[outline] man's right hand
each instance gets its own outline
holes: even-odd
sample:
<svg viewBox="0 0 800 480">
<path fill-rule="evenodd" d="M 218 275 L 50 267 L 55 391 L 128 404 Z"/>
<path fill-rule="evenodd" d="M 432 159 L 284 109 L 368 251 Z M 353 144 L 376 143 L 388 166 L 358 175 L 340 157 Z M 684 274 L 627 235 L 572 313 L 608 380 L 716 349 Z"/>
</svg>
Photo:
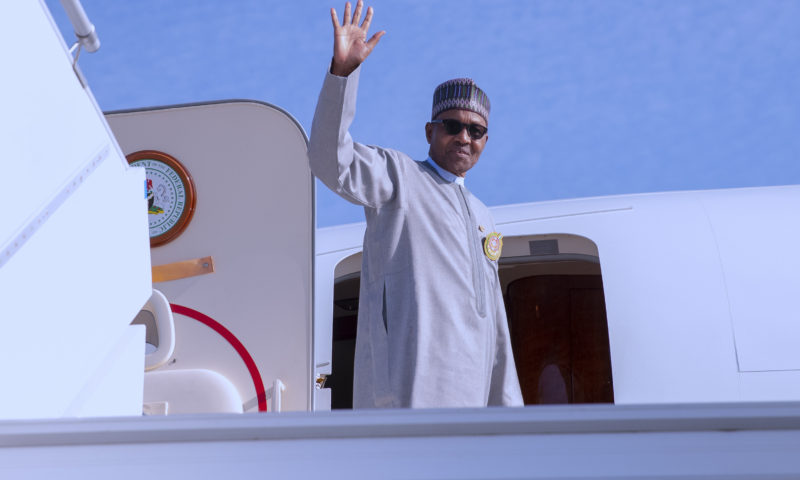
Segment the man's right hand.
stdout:
<svg viewBox="0 0 800 480">
<path fill-rule="evenodd" d="M 373 7 L 368 7 L 363 23 L 359 25 L 363 4 L 363 0 L 358 0 L 355 11 L 351 18 L 351 4 L 347 1 L 344 11 L 344 21 L 340 24 L 335 8 L 331 8 L 331 15 L 334 31 L 334 52 L 330 73 L 339 76 L 347 76 L 355 70 L 369 55 L 386 31 L 380 31 L 376 33 L 367 41 L 367 34 L 373 15 Z"/>
</svg>

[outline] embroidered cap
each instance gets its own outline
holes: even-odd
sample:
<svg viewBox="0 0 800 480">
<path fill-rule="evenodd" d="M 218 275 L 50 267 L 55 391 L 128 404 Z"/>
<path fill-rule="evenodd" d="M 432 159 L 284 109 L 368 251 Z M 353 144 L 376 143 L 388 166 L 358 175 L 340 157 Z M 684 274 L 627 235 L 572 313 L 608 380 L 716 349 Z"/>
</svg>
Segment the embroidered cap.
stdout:
<svg viewBox="0 0 800 480">
<path fill-rule="evenodd" d="M 445 110 L 456 109 L 469 110 L 480 114 L 488 122 L 490 110 L 490 102 L 488 96 L 476 85 L 472 79 L 466 78 L 457 78 L 445 82 L 436 87 L 433 97 L 432 119 Z"/>
</svg>

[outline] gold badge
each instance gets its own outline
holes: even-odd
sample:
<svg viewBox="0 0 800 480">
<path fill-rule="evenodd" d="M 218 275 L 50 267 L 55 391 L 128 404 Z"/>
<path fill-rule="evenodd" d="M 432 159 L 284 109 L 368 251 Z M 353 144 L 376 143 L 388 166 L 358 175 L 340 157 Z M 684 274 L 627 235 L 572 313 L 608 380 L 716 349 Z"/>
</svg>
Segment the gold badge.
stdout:
<svg viewBox="0 0 800 480">
<path fill-rule="evenodd" d="M 502 235 L 497 232 L 493 232 L 488 234 L 484 241 L 484 251 L 487 257 L 488 258 L 493 261 L 497 261 L 501 255 L 502 249 Z"/>
</svg>

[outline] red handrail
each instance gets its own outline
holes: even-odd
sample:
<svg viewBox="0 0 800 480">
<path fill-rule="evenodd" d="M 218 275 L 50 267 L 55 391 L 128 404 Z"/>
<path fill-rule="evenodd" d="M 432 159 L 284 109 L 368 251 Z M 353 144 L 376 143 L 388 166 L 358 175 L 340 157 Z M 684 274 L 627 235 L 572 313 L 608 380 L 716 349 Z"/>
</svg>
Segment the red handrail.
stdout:
<svg viewBox="0 0 800 480">
<path fill-rule="evenodd" d="M 173 312 L 192 318 L 206 325 L 211 328 L 225 339 L 234 348 L 245 364 L 249 372 L 255 388 L 258 402 L 258 412 L 267 412 L 266 392 L 262 378 L 255 362 L 248 351 L 237 337 L 224 326 L 212 318 L 198 311 L 191 308 L 176 304 L 169 304 Z"/>
</svg>

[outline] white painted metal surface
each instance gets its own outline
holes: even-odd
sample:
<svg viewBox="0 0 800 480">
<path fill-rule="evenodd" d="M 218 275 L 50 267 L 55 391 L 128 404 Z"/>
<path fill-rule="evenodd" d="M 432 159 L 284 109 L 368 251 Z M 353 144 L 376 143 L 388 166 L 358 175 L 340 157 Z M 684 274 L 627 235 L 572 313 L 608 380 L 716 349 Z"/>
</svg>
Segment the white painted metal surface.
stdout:
<svg viewBox="0 0 800 480">
<path fill-rule="evenodd" d="M 667 479 L 787 479 L 800 477 L 800 405 L 788 404 L 649 406 L 544 406 L 513 409 L 474 409 L 381 411 L 185 416 L 135 419 L 0 423 L 0 450 L 0 475 L 10 478 L 99 478 L 136 479 L 154 476 L 165 478 L 240 478 L 269 475 L 279 478 L 324 478 L 495 479 Z"/>
<path fill-rule="evenodd" d="M 211 370 L 205 369 L 182 369 L 178 370 L 161 370 L 144 373 L 144 397 L 145 411 L 153 411 L 161 405 L 166 406 L 162 414 L 190 414 L 214 412 L 225 413 L 243 413 L 243 402 L 235 385 L 222 375 Z"/>
<path fill-rule="evenodd" d="M 0 142 L 4 149 L 2 164 L 4 185 L 0 192 L 0 200 L 5 207 L 0 222 L 0 320 L 6 341 L 0 352 L 0 372 L 4 393 L 0 398 L 0 418 L 41 418 L 68 415 L 139 414 L 138 405 L 132 411 L 130 392 L 141 389 L 141 371 L 131 372 L 129 365 L 142 364 L 144 351 L 129 348 L 132 334 L 128 325 L 150 293 L 149 256 L 142 172 L 128 168 L 90 92 L 83 89 L 72 68 L 72 60 L 43 2 L 15 2 L 10 19 L 0 31 L 0 41 L 9 46 L 26 37 L 25 48 L 11 48 L 3 61 L 10 74 L 0 79 Z M 115 373 L 129 372 L 115 379 L 97 372 L 102 364 Z M 106 404 L 93 409 L 87 405 L 100 395 Z"/>
<path fill-rule="evenodd" d="M 143 379 L 142 358 L 145 329 L 140 325 L 131 325 L 102 361 L 97 364 L 89 380 L 64 413 L 63 417 L 106 417 L 126 415 L 137 417 L 141 414 L 143 399 Z"/>
<path fill-rule="evenodd" d="M 709 191 L 661 193 L 535 203 L 492 208 L 499 228 L 510 246 L 517 239 L 572 235 L 584 237 L 597 245 L 604 286 L 616 404 L 708 402 L 767 400 L 800 400 L 800 373 L 797 369 L 797 345 L 800 340 L 800 312 L 794 292 L 800 291 L 800 253 L 793 244 L 800 234 L 796 211 L 800 211 L 800 186 Z M 318 277 L 331 277 L 338 262 L 359 252 L 364 224 L 319 230 Z M 317 305 L 318 326 L 332 316 L 330 302 Z M 319 278 L 319 294 L 333 285 Z M 504 253 L 504 258 L 515 254 L 513 248 Z"/>
<path fill-rule="evenodd" d="M 316 240 L 315 275 L 315 292 L 314 303 L 315 319 L 314 326 L 315 340 L 314 347 L 316 363 L 315 370 L 317 376 L 323 376 L 330 375 L 332 371 L 332 342 L 333 334 L 332 330 L 333 306 L 333 281 L 337 277 L 336 270 L 342 259 L 355 255 L 358 255 L 357 266 L 353 271 L 360 271 L 360 256 L 364 231 L 364 223 L 343 225 L 319 229 Z M 315 409 L 320 410 L 330 409 L 330 392 L 323 388 L 315 392 L 317 397 L 324 397 L 325 401 L 315 402 Z"/>
<path fill-rule="evenodd" d="M 724 272 L 739 363 L 741 371 L 754 372 L 800 370 L 800 300 L 797 295 L 800 290 L 800 254 L 797 240 L 800 235 L 800 194 L 798 186 L 769 189 L 748 189 L 720 192 L 703 196 L 701 201 L 708 215 Z"/>
<path fill-rule="evenodd" d="M 151 296 L 142 308 L 140 313 L 149 313 L 152 317 L 152 321 L 158 340 L 158 344 L 152 352 L 147 352 L 145 356 L 145 371 L 153 370 L 162 366 L 171 358 L 174 351 L 175 343 L 175 333 L 174 318 L 168 300 L 160 291 L 153 289 Z"/>
<path fill-rule="evenodd" d="M 152 249 L 153 266 L 208 256 L 214 257 L 215 273 L 156 284 L 171 303 L 189 307 L 213 318 L 238 338 L 254 359 L 266 388 L 279 378 L 286 385 L 281 404 L 284 410 L 310 410 L 314 385 L 312 344 L 313 184 L 306 160 L 306 136 L 300 127 L 288 113 L 267 104 L 235 101 L 113 113 L 106 116 L 126 154 L 142 150 L 159 150 L 177 158 L 192 175 L 197 191 L 197 205 L 191 223 L 177 239 Z M 247 411 L 257 407 L 255 386 L 244 363 L 225 339 L 204 324 L 175 313 L 175 350 L 165 369 L 210 369 L 228 378 L 237 388 Z"/>
</svg>

